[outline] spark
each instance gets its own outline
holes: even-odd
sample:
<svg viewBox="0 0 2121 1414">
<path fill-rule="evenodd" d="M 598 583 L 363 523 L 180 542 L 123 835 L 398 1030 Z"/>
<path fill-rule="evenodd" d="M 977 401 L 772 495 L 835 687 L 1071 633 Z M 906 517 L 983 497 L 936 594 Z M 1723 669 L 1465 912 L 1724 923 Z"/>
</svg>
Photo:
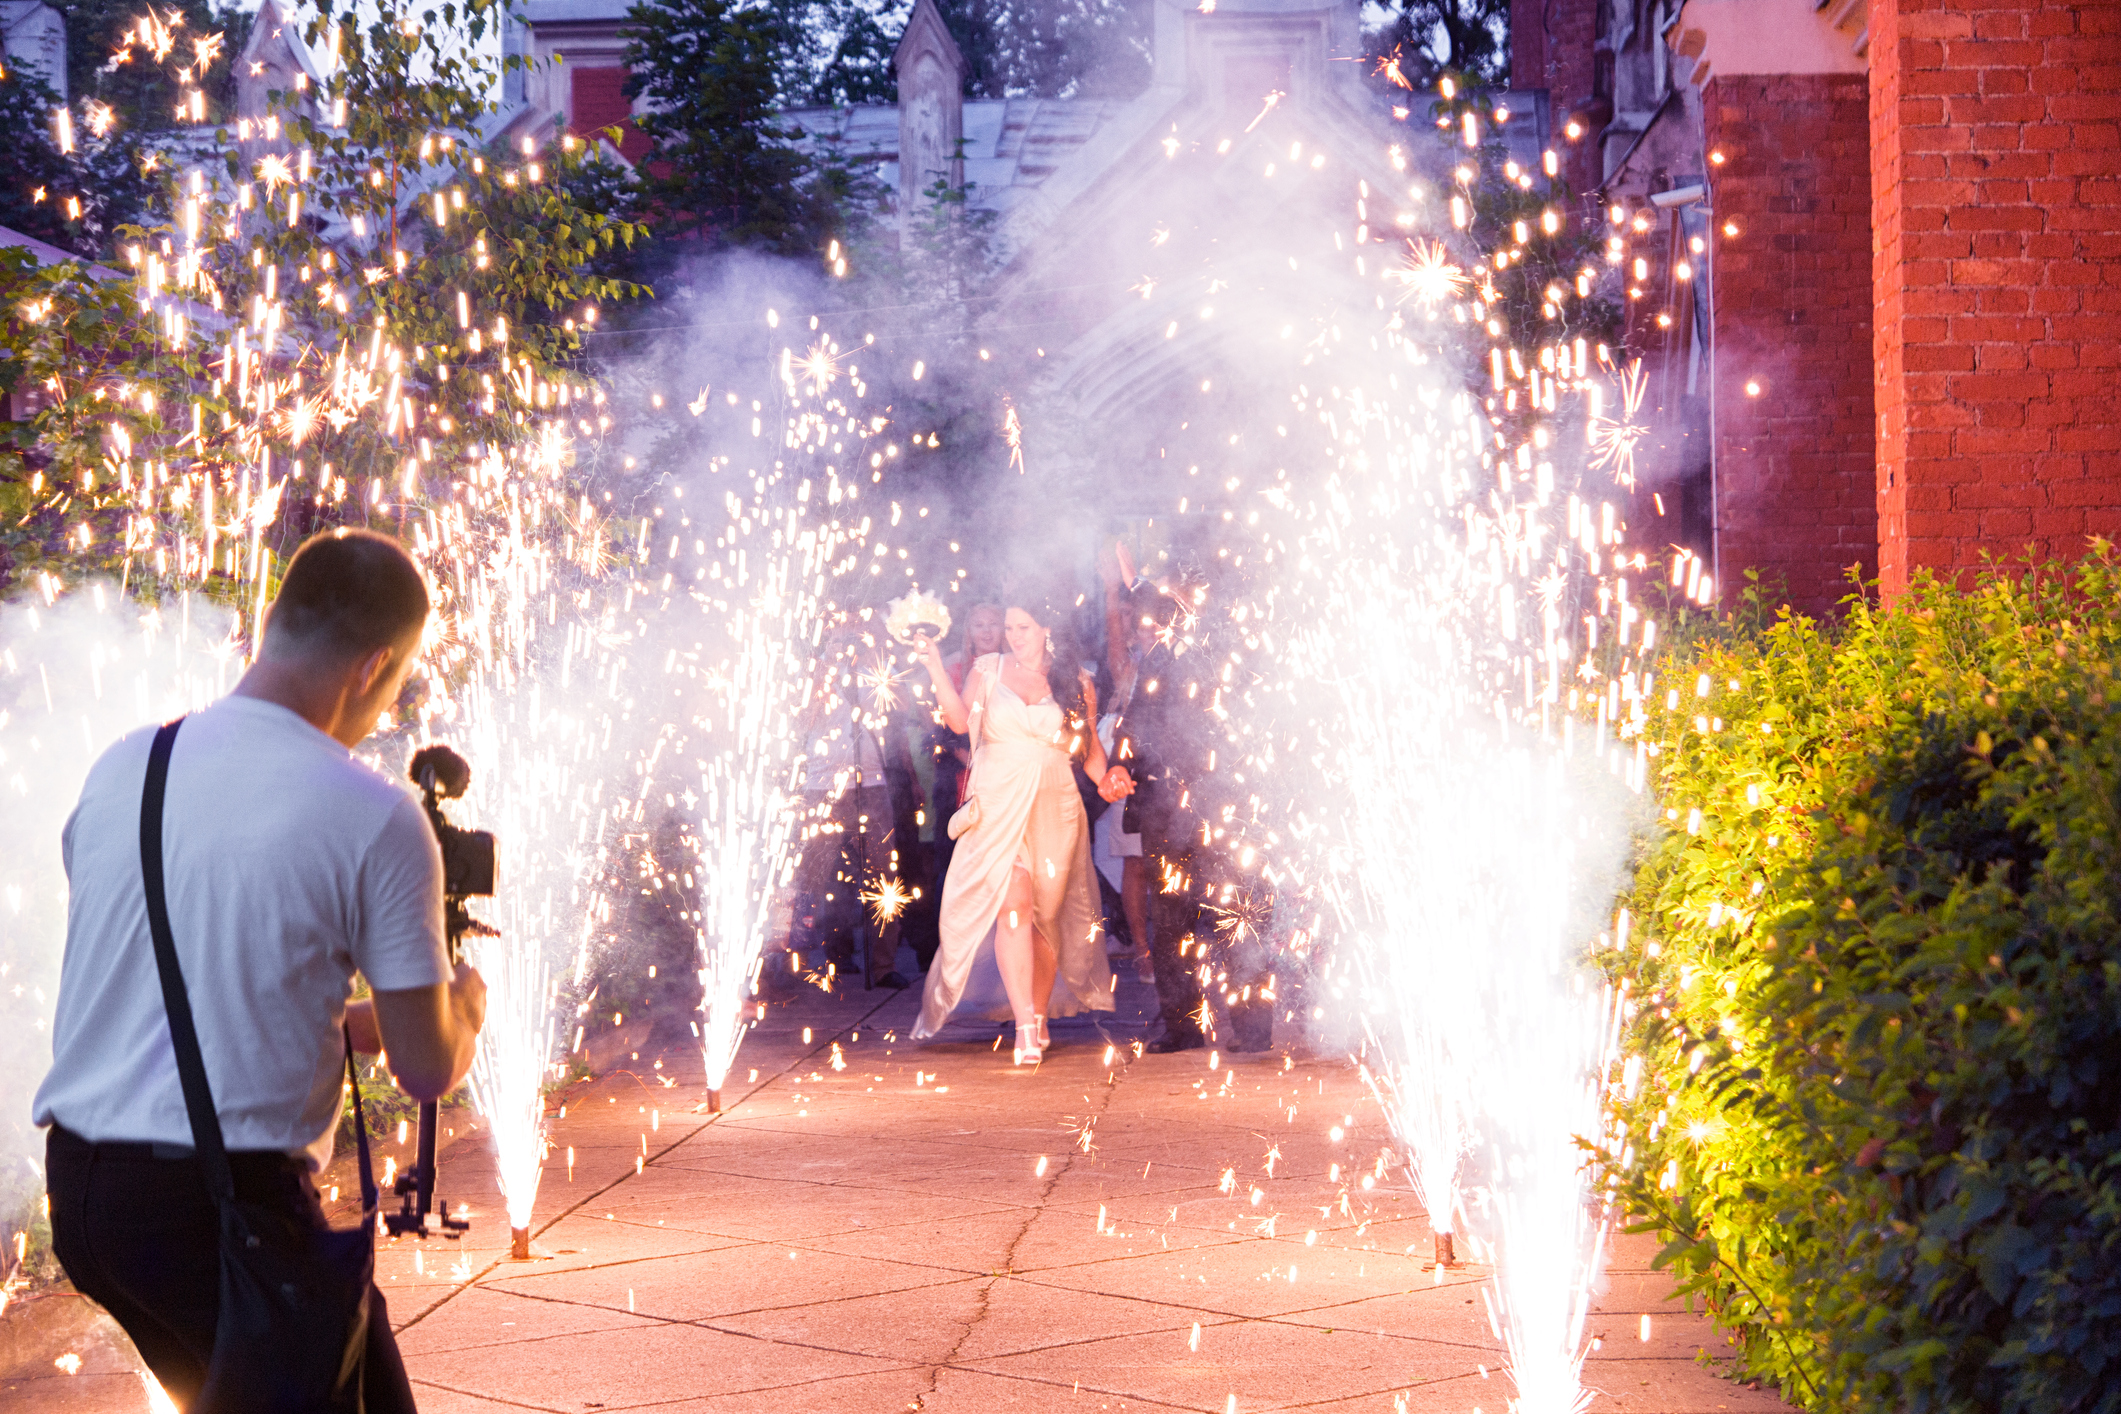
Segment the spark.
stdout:
<svg viewBox="0 0 2121 1414">
<path fill-rule="evenodd" d="M 1460 266 L 1450 261 L 1448 253 L 1442 243 L 1413 241 L 1400 268 L 1386 272 L 1386 276 L 1403 284 L 1402 300 L 1412 299 L 1420 302 L 1426 312 L 1433 314 L 1439 305 L 1456 297 L 1470 282 Z"/>
<path fill-rule="evenodd" d="M 861 901 L 869 907 L 873 919 L 879 927 L 899 917 L 913 898 L 909 888 L 898 877 L 888 877 L 865 887 L 860 894 Z"/>
<path fill-rule="evenodd" d="M 298 398 L 287 408 L 282 418 L 282 431 L 292 445 L 299 446 L 312 434 L 321 419 L 328 393 L 319 393 L 307 399 Z"/>
<path fill-rule="evenodd" d="M 1013 402 L 1005 397 L 1003 429 L 1004 439 L 1010 451 L 1010 464 L 1020 475 L 1025 471 L 1022 449 L 1022 426 Z"/>
<path fill-rule="evenodd" d="M 1209 911 L 1214 917 L 1216 930 L 1227 943 L 1238 945 L 1256 941 L 1272 918 L 1272 902 L 1258 890 L 1246 889 L 1231 896 L 1226 906 L 1210 906 Z"/>
<path fill-rule="evenodd" d="M 897 669 L 888 654 L 880 653 L 856 673 L 856 680 L 866 706 L 877 716 L 887 716 L 901 705 L 900 688 L 908 676 L 907 672 Z"/>
<path fill-rule="evenodd" d="M 809 382 L 812 396 L 822 395 L 841 374 L 837 353 L 827 340 L 812 346 L 796 366 L 797 371 Z"/>
<path fill-rule="evenodd" d="M 1594 398 L 1588 433 L 1592 468 L 1610 472 L 1617 483 L 1631 490 L 1635 484 L 1635 458 L 1637 449 L 1651 429 L 1636 420 L 1646 393 L 1646 381 L 1640 360 L 1636 359 L 1617 376 L 1620 404 L 1617 416 L 1606 416 L 1600 407 L 1601 399 Z"/>
</svg>

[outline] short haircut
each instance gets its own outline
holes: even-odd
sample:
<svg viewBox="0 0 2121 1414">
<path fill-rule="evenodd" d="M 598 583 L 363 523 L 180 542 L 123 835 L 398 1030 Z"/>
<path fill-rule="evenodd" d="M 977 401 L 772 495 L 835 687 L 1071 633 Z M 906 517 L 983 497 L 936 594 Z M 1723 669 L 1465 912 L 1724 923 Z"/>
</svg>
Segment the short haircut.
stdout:
<svg viewBox="0 0 2121 1414">
<path fill-rule="evenodd" d="M 431 606 L 426 584 L 413 559 L 392 539 L 369 531 L 342 527 L 312 536 L 298 550 L 289 563 L 266 624 L 267 644 L 300 654 L 323 653 L 338 656 L 361 656 L 395 643 L 423 625 Z"/>
</svg>

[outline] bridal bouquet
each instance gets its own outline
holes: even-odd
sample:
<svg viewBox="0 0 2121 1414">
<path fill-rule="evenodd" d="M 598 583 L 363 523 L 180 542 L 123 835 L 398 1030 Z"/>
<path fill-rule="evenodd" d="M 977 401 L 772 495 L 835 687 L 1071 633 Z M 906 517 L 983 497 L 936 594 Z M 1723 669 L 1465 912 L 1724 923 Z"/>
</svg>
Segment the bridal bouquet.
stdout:
<svg viewBox="0 0 2121 1414">
<path fill-rule="evenodd" d="M 899 642 L 911 645 L 922 639 L 940 639 L 948 633 L 952 621 L 947 606 L 934 597 L 922 594 L 916 586 L 905 595 L 888 603 L 885 624 L 886 631 Z"/>
</svg>

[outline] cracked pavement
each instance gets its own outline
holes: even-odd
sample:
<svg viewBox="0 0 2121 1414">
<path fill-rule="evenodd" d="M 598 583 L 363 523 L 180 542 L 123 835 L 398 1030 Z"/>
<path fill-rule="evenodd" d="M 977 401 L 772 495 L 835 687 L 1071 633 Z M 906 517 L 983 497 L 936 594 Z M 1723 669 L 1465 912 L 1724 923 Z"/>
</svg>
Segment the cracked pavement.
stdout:
<svg viewBox="0 0 2121 1414">
<path fill-rule="evenodd" d="M 995 1026 L 964 1026 L 923 1047 L 905 1044 L 918 993 L 803 993 L 774 1008 L 746 1040 L 718 1117 L 691 1114 L 702 1081 L 688 1035 L 575 1093 L 555 1126 L 535 1237 L 547 1260 L 487 1263 L 506 1234 L 480 1233 L 453 1273 L 448 1251 L 412 1272 L 403 1245 L 384 1255 L 385 1283 L 424 1410 L 1118 1410 L 1505 1411 L 1511 1391 L 1480 1290 L 1485 1268 L 1428 1272 L 1428 1226 L 1396 1167 L 1365 1191 L 1389 1132 L 1352 1067 L 1296 1051 L 1254 1056 L 1134 1056 L 1130 1043 L 1150 1030 L 1151 991 L 1128 978 L 1115 1017 L 1053 1023 L 1055 1047 L 1042 1067 L 1012 1068 Z M 1695 1362 L 1714 1328 L 1673 1303 L 1642 1239 L 1621 1239 L 1591 1329 L 1605 1336 L 1585 1367 L 1597 1408 L 1670 1413 L 1783 1408 Z"/>
<path fill-rule="evenodd" d="M 565 1411 L 1137 1411 L 1506 1412 L 1512 1391 L 1474 1264 L 1437 1276 L 1426 1268 L 1431 1234 L 1400 1169 L 1375 1176 L 1388 1128 L 1351 1065 L 1293 1050 L 1253 1056 L 1134 1056 L 1154 994 L 1128 976 L 1114 1017 L 1053 1022 L 1055 1047 L 1042 1067 L 1013 1068 L 996 1026 L 958 1027 L 937 1044 L 906 1045 L 918 993 L 801 991 L 772 1005 L 744 1044 L 718 1116 L 697 1114 L 703 1078 L 689 1027 L 669 1023 L 616 1070 L 572 1090 L 555 1121 L 532 1229 L 540 1260 L 512 1262 L 484 1137 L 470 1133 L 443 1151 L 440 1196 L 472 1204 L 475 1226 L 461 1243 L 387 1243 L 377 1267 L 424 1412 Z M 1603 1338 L 1584 1366 L 1592 1409 L 1665 1414 L 1781 1410 L 1778 1399 L 1723 1379 L 1695 1358 L 1719 1338 L 1704 1318 L 1683 1313 L 1643 1238 L 1619 1238 L 1589 1328 Z M 114 1327 L 78 1342 L 86 1367 L 9 1387 L 10 1409 L 145 1409 L 130 1347 Z"/>
</svg>

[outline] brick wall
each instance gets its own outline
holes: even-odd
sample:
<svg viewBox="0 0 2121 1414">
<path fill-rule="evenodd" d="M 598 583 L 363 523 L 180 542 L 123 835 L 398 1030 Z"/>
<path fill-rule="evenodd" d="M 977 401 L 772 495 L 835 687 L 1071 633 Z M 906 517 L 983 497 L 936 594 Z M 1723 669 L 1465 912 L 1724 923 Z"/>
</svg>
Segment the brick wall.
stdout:
<svg viewBox="0 0 2121 1414">
<path fill-rule="evenodd" d="M 1603 127 L 1610 111 L 1592 109 L 1598 0 L 1512 0 L 1511 87 L 1548 90 L 1557 148 L 1569 162 L 1562 175 L 1579 195 L 1589 194 L 1604 179 L 1597 160 L 1596 130 Z M 1570 144 L 1563 129 L 1572 116 L 1586 115 L 1590 130 Z"/>
<path fill-rule="evenodd" d="M 617 66 L 576 68 L 570 66 L 572 110 L 566 115 L 570 131 L 586 134 L 616 125 L 622 129 L 618 149 L 629 162 L 639 163 L 651 148 L 650 140 L 633 124 L 631 102 L 622 91 L 629 71 Z"/>
<path fill-rule="evenodd" d="M 1880 583 L 1889 597 L 1920 567 L 1951 575 L 1975 565 L 1982 551 L 2011 556 L 2030 543 L 2042 554 L 2073 554 L 2089 535 L 2121 536 L 2121 136 L 2121 7 L 2108 0 L 1871 0 L 1869 30 L 1878 447 L 1876 476 Z"/>
<path fill-rule="evenodd" d="M 1714 176 L 1716 386 L 1716 526 L 1718 571 L 1726 597 L 1742 586 L 1747 567 L 1784 583 L 1790 603 L 1804 613 L 1824 615 L 1848 592 L 1844 572 L 1855 563 L 1874 573 L 1878 532 L 1873 477 L 1870 183 L 1866 83 L 1862 74 L 1715 76 L 1702 96 L 1707 144 L 1724 157 Z"/>
</svg>

